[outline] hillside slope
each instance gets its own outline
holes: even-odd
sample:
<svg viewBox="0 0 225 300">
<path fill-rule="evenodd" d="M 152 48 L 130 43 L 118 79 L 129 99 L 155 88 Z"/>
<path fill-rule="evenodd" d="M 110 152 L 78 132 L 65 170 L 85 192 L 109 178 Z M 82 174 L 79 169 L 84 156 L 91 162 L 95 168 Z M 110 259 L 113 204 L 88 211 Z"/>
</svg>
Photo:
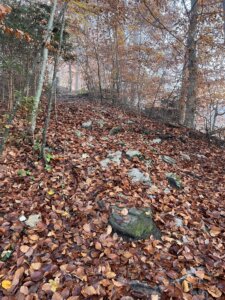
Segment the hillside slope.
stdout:
<svg viewBox="0 0 225 300">
<path fill-rule="evenodd" d="M 46 167 L 38 158 L 38 143 L 33 147 L 25 145 L 22 141 L 12 140 L 8 146 L 1 161 L 0 176 L 0 256 L 0 298 L 5 299 L 125 299 L 224 299 L 225 287 L 224 273 L 225 253 L 224 221 L 225 213 L 225 149 L 212 144 L 183 128 L 174 128 L 142 118 L 127 115 L 113 108 L 108 108 L 82 101 L 71 103 L 67 102 L 59 104 L 57 122 L 53 116 L 49 132 L 49 162 Z M 131 240 L 123 238 L 113 232 L 108 222 L 111 207 L 116 205 L 125 208 L 152 208 L 154 219 L 162 234 L 161 240 L 156 240 L 152 237 L 142 240 Z M 133 182 L 129 176 L 129 171 L 133 168 L 137 169 L 145 176 L 149 175 L 151 183 Z M 177 189 L 167 180 L 168 173 L 176 174 L 182 186 Z M 130 150 L 140 151 L 141 157 L 128 158 L 126 153 Z M 122 153 L 116 163 L 105 159 L 116 152 Z"/>
</svg>

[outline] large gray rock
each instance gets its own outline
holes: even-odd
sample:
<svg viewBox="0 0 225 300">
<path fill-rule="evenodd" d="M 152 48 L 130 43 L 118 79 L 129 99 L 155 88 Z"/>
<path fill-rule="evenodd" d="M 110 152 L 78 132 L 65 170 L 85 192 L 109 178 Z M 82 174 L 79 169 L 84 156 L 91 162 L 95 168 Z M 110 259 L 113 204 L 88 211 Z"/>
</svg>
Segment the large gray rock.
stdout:
<svg viewBox="0 0 225 300">
<path fill-rule="evenodd" d="M 134 208 L 124 209 L 114 206 L 111 213 L 109 220 L 109 224 L 112 226 L 113 230 L 124 237 L 126 237 L 137 240 L 141 239 L 145 239 L 152 235 L 157 239 L 161 239 L 161 234 L 159 230 L 156 226 L 152 218 L 152 212 L 150 208 L 146 208 L 140 209 Z"/>
<path fill-rule="evenodd" d="M 183 187 L 181 179 L 177 174 L 173 173 L 168 173 L 167 172 L 166 177 L 168 181 L 171 186 L 177 189 L 182 189 Z"/>
<path fill-rule="evenodd" d="M 117 152 L 113 152 L 109 154 L 108 154 L 107 158 L 101 161 L 100 162 L 100 163 L 103 168 L 107 168 L 109 163 L 115 163 L 119 165 L 121 163 L 122 153 L 121 151 L 115 151 Z"/>
<path fill-rule="evenodd" d="M 131 179 L 132 182 L 135 183 L 142 183 L 146 185 L 151 185 L 151 180 L 149 175 L 148 174 L 146 175 L 137 168 L 133 168 L 129 170 L 128 175 Z"/>
<path fill-rule="evenodd" d="M 176 160 L 168 156 L 164 155 L 163 157 L 162 155 L 162 160 L 167 163 L 172 165 L 176 164 Z"/>
<path fill-rule="evenodd" d="M 83 122 L 81 127 L 85 129 L 91 130 L 92 128 L 92 121 L 90 120 L 86 122 Z"/>
<path fill-rule="evenodd" d="M 143 154 L 139 151 L 138 150 L 134 150 L 128 149 L 130 150 L 126 151 L 126 155 L 129 160 L 134 159 L 132 158 L 137 157 L 141 160 L 145 159 L 144 158 Z"/>
</svg>

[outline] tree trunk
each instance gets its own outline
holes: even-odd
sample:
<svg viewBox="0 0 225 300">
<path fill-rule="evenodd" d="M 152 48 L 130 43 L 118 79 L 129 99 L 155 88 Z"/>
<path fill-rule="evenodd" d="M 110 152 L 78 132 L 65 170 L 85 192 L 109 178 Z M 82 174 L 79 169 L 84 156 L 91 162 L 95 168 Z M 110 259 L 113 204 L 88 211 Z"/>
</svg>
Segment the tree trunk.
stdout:
<svg viewBox="0 0 225 300">
<path fill-rule="evenodd" d="M 37 89 L 34 99 L 34 101 L 31 115 L 30 126 L 30 133 L 34 140 L 34 132 L 36 127 L 36 123 L 38 110 L 40 100 L 43 88 L 44 81 L 47 64 L 48 56 L 48 50 L 47 45 L 50 43 L 51 39 L 51 35 L 53 24 L 55 12 L 57 4 L 57 0 L 54 0 L 51 11 L 50 16 L 48 23 L 46 35 L 45 36 L 43 49 L 42 58 L 41 70 L 40 71 Z"/>
<path fill-rule="evenodd" d="M 75 82 L 75 91 L 77 95 L 79 88 L 79 66 L 77 63 L 76 67 L 76 71 Z"/>
<path fill-rule="evenodd" d="M 73 62 L 69 61 L 69 92 L 72 93 L 72 63 Z"/>
<path fill-rule="evenodd" d="M 196 37 L 197 33 L 198 17 L 197 13 L 198 9 L 198 0 L 191 0 L 190 22 L 188 32 L 186 51 L 184 59 L 184 65 L 183 70 L 181 91 L 180 95 L 179 104 L 179 115 L 180 123 L 192 128 L 194 127 L 195 114 L 196 110 L 197 102 L 197 71 L 198 67 L 197 62 L 197 46 Z"/>
<path fill-rule="evenodd" d="M 225 0 L 221 0 L 223 1 L 223 23 L 224 37 L 224 45 L 225 43 Z"/>
<path fill-rule="evenodd" d="M 46 144 L 47 132 L 49 125 L 51 114 L 52 105 L 56 87 L 57 85 L 57 75 L 59 59 L 61 52 L 62 45 L 63 41 L 63 35 L 65 24 L 65 14 L 67 7 L 67 3 L 65 3 L 62 9 L 62 20 L 61 24 L 60 35 L 59 48 L 57 53 L 55 57 L 55 59 L 53 73 L 51 88 L 48 100 L 48 104 L 47 113 L 44 126 L 42 138 L 42 147 L 41 152 L 42 158 L 46 159 L 45 158 L 45 148 Z"/>
<path fill-rule="evenodd" d="M 191 0 L 191 10 L 190 25 L 188 35 L 187 45 L 188 57 L 188 61 L 187 65 L 188 71 L 188 78 L 187 97 L 186 108 L 185 121 L 185 125 L 188 127 L 193 128 L 194 126 L 195 117 L 197 102 L 197 71 L 198 67 L 197 60 L 197 44 L 196 40 L 198 20 L 198 14 L 197 16 L 198 6 L 198 0 Z"/>
</svg>

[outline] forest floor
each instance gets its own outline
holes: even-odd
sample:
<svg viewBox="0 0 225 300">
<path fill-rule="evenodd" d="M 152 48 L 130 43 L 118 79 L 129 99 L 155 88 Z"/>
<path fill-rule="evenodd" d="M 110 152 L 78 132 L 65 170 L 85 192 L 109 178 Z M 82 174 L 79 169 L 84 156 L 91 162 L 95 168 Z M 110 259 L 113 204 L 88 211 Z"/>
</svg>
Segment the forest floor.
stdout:
<svg viewBox="0 0 225 300">
<path fill-rule="evenodd" d="M 218 299 L 225 299 L 225 168 L 225 149 L 207 141 L 200 135 L 184 128 L 176 128 L 147 119 L 123 113 L 115 108 L 108 108 L 85 101 L 59 103 L 57 120 L 53 115 L 48 138 L 48 162 L 47 166 L 38 158 L 40 145 L 37 141 L 33 147 L 23 142 L 23 132 L 22 119 L 16 121 L 12 130 L 13 134 L 0 161 L 0 300 L 63 299 L 120 299 L 124 300 L 139 299 L 183 299 L 187 300 Z M 151 206 L 155 221 L 162 234 L 162 240 L 156 240 L 152 237 L 139 241 L 126 240 L 113 232 L 108 222 L 111 205 L 142 208 Z M 150 175 L 152 186 L 147 186 L 131 182 L 128 176 L 129 168 L 137 168 Z M 119 151 L 123 152 L 120 164 L 109 164 L 107 168 L 102 167 L 101 162 L 111 152 Z M 169 172 L 176 173 L 182 179 L 183 189 L 175 189 L 169 185 L 165 175 Z M 151 165 L 146 165 L 144 160 L 126 158 L 125 153 L 129 149 L 138 150 L 147 158 L 151 160 Z M 123 130 L 114 135 L 109 135 L 110 129 L 120 125 Z M 177 161 L 171 164 L 161 160 L 164 154 Z M 82 123 L 92 120 L 92 129 L 82 128 Z"/>
</svg>

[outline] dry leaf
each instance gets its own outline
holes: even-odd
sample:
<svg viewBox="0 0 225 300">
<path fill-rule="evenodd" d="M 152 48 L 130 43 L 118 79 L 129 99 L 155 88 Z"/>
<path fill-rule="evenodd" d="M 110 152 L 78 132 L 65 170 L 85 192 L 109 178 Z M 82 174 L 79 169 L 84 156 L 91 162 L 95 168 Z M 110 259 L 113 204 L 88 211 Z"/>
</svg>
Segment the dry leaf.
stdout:
<svg viewBox="0 0 225 300">
<path fill-rule="evenodd" d="M 101 250 L 102 248 L 101 243 L 97 242 L 95 244 L 95 249 L 97 250 Z"/>
<path fill-rule="evenodd" d="M 115 273 L 110 271 L 111 272 L 108 272 L 104 275 L 109 279 L 111 279 L 116 277 L 116 274 Z"/>
<path fill-rule="evenodd" d="M 39 236 L 35 234 L 34 235 L 30 235 L 29 238 L 29 239 L 33 241 L 37 241 L 39 238 Z"/>
<path fill-rule="evenodd" d="M 128 259 L 132 257 L 134 255 L 128 251 L 125 251 L 123 254 L 124 257 Z"/>
<path fill-rule="evenodd" d="M 215 286 L 210 286 L 212 287 L 208 287 L 207 290 L 210 295 L 215 298 L 220 298 L 222 296 L 222 292 Z"/>
<path fill-rule="evenodd" d="M 190 291 L 189 285 L 187 281 L 185 279 L 182 283 L 182 287 L 184 292 L 186 293 Z"/>
<path fill-rule="evenodd" d="M 27 253 L 30 248 L 30 247 L 26 245 L 22 245 L 20 248 L 20 251 L 23 253 Z"/>
<path fill-rule="evenodd" d="M 88 233 L 92 232 L 91 231 L 91 225 L 87 223 L 88 224 L 84 224 L 83 227 L 84 231 Z"/>
<path fill-rule="evenodd" d="M 111 225 L 108 225 L 107 228 L 107 236 L 111 234 L 112 233 L 112 229 Z"/>
<path fill-rule="evenodd" d="M 196 276 L 201 279 L 204 279 L 205 276 L 205 272 L 202 270 L 197 270 L 195 273 Z"/>
<path fill-rule="evenodd" d="M 56 291 L 59 287 L 59 278 L 57 277 L 53 280 L 51 279 L 48 281 L 51 287 L 51 291 L 53 292 L 57 292 Z"/>
<path fill-rule="evenodd" d="M 13 286 L 17 286 L 19 283 L 23 275 L 25 270 L 24 269 L 22 266 L 21 268 L 17 269 L 13 277 L 12 284 Z"/>
<path fill-rule="evenodd" d="M 20 289 L 20 293 L 25 294 L 23 295 L 28 295 L 29 294 L 29 290 L 27 286 L 21 286 Z"/>
<path fill-rule="evenodd" d="M 210 231 L 210 235 L 213 237 L 214 237 L 218 236 L 221 232 L 221 229 L 219 228 L 220 227 L 212 226 Z"/>
<path fill-rule="evenodd" d="M 53 189 L 50 189 L 50 191 L 49 189 L 47 193 L 49 193 L 47 194 L 51 196 L 55 194 L 54 190 Z"/>
<path fill-rule="evenodd" d="M 34 270 L 39 270 L 41 268 L 42 264 L 39 262 L 35 263 L 33 263 L 31 264 L 31 268 Z"/>
<path fill-rule="evenodd" d="M 3 288 L 7 290 L 11 288 L 12 286 L 12 282 L 9 280 L 3 280 L 1 284 L 2 288 Z"/>
<path fill-rule="evenodd" d="M 92 286 L 86 286 L 88 287 L 84 287 L 81 292 L 82 293 L 84 297 L 89 297 L 95 295 L 97 295 L 97 293 L 96 289 Z"/>
</svg>

